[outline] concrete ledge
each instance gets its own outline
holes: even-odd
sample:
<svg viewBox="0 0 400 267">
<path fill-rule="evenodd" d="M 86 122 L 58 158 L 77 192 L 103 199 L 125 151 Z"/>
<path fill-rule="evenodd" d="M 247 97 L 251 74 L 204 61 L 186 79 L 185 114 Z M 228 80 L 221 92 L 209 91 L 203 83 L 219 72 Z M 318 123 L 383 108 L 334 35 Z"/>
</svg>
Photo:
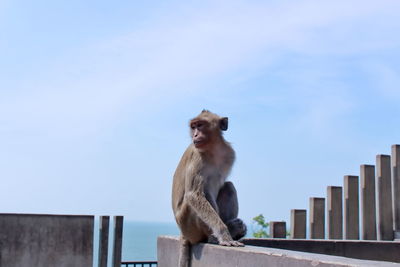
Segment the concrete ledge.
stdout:
<svg viewBox="0 0 400 267">
<path fill-rule="evenodd" d="M 367 267 L 378 266 L 386 267 L 391 266 L 400 266 L 398 263 L 385 262 L 354 259 L 336 256 L 325 255 L 295 251 L 272 248 L 249 246 L 238 248 L 226 247 L 215 245 L 202 243 L 192 247 L 192 263 L 191 267 L 229 267 L 234 266 L 238 267 L 259 266 L 276 266 L 317 267 L 359 266 L 363 266 Z M 158 261 L 158 267 L 174 267 L 178 266 L 178 261 L 179 241 L 178 237 L 164 236 L 159 236 L 157 245 Z"/>
<path fill-rule="evenodd" d="M 400 242 L 388 241 L 372 241 L 350 240 L 316 240 L 294 239 L 286 239 L 288 240 L 280 239 L 269 239 L 247 238 L 242 240 L 242 242 L 248 245 L 259 246 L 264 247 L 285 249 L 298 251 L 314 253 L 346 257 L 359 259 L 381 261 L 400 262 Z"/>
</svg>

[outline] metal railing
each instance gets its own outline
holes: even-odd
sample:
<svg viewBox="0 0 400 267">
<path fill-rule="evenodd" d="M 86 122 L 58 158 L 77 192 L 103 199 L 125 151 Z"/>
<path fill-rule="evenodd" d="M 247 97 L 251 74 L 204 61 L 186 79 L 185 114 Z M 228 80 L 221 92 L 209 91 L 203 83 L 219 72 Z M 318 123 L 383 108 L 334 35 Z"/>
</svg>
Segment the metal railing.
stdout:
<svg viewBox="0 0 400 267">
<path fill-rule="evenodd" d="M 126 267 L 148 267 L 157 266 L 157 261 L 124 261 L 126 262 L 121 262 L 121 266 Z"/>
</svg>

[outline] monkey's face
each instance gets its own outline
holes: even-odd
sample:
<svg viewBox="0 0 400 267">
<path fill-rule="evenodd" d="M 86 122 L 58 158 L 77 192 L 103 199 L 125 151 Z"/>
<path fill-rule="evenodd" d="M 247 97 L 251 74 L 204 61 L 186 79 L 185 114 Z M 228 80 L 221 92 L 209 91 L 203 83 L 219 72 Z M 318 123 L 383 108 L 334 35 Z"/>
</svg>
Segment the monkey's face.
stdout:
<svg viewBox="0 0 400 267">
<path fill-rule="evenodd" d="M 190 124 L 191 131 L 191 135 L 193 143 L 196 148 L 202 148 L 206 146 L 209 141 L 210 136 L 209 129 L 209 124 L 207 121 L 201 120 L 193 120 Z"/>
<path fill-rule="evenodd" d="M 222 131 L 226 131 L 228 128 L 228 117 L 221 117 L 215 114 L 205 110 L 203 110 L 198 116 L 190 121 L 190 132 L 193 144 L 199 150 L 203 151 L 207 150 L 213 146 L 213 142 L 222 138 Z"/>
</svg>

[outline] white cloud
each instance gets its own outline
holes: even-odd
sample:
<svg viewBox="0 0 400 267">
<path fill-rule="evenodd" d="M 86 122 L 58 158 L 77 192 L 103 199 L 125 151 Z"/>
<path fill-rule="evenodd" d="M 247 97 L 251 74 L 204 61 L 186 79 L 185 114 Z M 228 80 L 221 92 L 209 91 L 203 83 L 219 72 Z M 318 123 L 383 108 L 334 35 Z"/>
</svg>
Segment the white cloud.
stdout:
<svg viewBox="0 0 400 267">
<path fill-rule="evenodd" d="M 82 48 L 78 54 L 61 56 L 51 69 L 39 70 L 45 73 L 35 85 L 25 82 L 26 90 L 22 96 L 2 97 L 0 111 L 5 121 L 40 127 L 49 122 L 68 127 L 73 123 L 81 121 L 85 124 L 91 120 L 101 118 L 114 118 L 125 106 L 135 106 L 138 111 L 149 103 L 154 96 L 171 100 L 178 98 L 182 91 L 198 90 L 198 84 L 205 80 L 214 79 L 231 71 L 240 70 L 244 73 L 272 64 L 284 53 L 319 54 L 323 53 L 334 54 L 379 49 L 388 44 L 384 42 L 377 44 L 368 40 L 359 41 L 351 38 L 347 40 L 355 32 L 355 28 L 378 16 L 397 16 L 400 5 L 397 1 L 342 1 L 330 2 L 312 1 L 290 2 L 268 4 L 237 2 L 232 3 L 224 2 L 213 3 L 199 12 L 195 10 L 187 10 L 197 13 L 179 17 L 179 12 L 170 14 L 142 29 L 134 29 L 131 33 Z"/>
</svg>

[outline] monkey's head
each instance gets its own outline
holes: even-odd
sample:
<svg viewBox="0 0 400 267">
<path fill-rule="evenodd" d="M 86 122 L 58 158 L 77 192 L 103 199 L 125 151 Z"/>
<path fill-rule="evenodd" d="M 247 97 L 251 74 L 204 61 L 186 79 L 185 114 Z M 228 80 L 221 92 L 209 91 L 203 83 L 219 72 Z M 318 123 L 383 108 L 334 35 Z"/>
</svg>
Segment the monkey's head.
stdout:
<svg viewBox="0 0 400 267">
<path fill-rule="evenodd" d="M 203 110 L 197 117 L 193 118 L 190 122 L 190 130 L 192 141 L 195 147 L 199 149 L 205 150 L 215 142 L 221 140 L 222 136 L 222 131 L 226 131 L 228 128 L 228 117 L 221 117 L 207 110 Z"/>
</svg>

